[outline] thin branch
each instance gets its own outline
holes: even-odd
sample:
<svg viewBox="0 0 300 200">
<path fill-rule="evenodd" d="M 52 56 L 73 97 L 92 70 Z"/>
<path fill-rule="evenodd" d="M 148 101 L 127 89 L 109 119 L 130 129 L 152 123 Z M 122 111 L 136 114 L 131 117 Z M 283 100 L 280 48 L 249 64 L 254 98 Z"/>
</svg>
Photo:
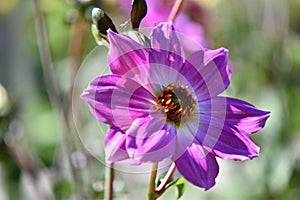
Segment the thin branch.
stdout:
<svg viewBox="0 0 300 200">
<path fill-rule="evenodd" d="M 36 16 L 35 21 L 36 19 L 36 30 L 38 38 L 38 42 L 41 59 L 43 70 L 46 85 L 48 94 L 51 101 L 58 107 L 62 107 L 60 98 L 59 97 L 58 87 L 57 82 L 54 71 L 52 61 L 52 59 L 49 46 L 48 36 L 47 34 L 43 15 L 41 5 L 40 6 L 41 1 L 37 0 L 34 0 L 35 12 Z"/>
<path fill-rule="evenodd" d="M 71 155 L 70 157 L 72 146 L 71 139 L 73 138 L 67 133 L 72 133 L 69 122 L 68 114 L 64 110 L 64 106 L 59 94 L 58 81 L 57 81 L 53 66 L 52 59 L 48 37 L 45 22 L 44 16 L 42 11 L 41 0 L 34 0 L 34 7 L 36 18 L 35 16 L 37 38 L 38 38 L 39 51 L 41 59 L 43 72 L 46 86 L 48 95 L 49 96 L 50 102 L 53 108 L 57 112 L 58 116 L 62 122 L 63 134 L 63 142 L 62 146 L 63 148 L 63 152 L 66 156 L 68 160 L 67 165 L 71 172 L 71 178 L 74 183 L 76 193 L 79 199 L 80 192 L 76 176 L 76 172 L 71 163 Z"/>
<path fill-rule="evenodd" d="M 72 94 L 74 87 L 75 78 L 81 63 L 82 57 L 82 52 L 84 41 L 86 27 L 86 23 L 85 19 L 81 16 L 79 16 L 77 20 L 72 24 L 70 33 L 69 48 L 69 56 L 70 62 L 69 66 L 70 78 L 70 87 L 66 97 L 65 108 L 65 112 L 69 114 L 71 114 L 71 102 Z"/>
<path fill-rule="evenodd" d="M 156 193 L 160 194 L 164 192 L 165 188 L 169 182 L 173 175 L 176 169 L 176 166 L 174 162 L 173 162 L 168 171 L 166 175 L 160 185 L 157 187 L 156 192 Z"/>
<path fill-rule="evenodd" d="M 176 0 L 176 1 L 173 6 L 169 16 L 168 19 L 168 21 L 174 21 L 174 20 L 180 9 L 184 0 Z"/>
<path fill-rule="evenodd" d="M 41 190 L 38 186 L 38 174 L 40 171 L 40 167 L 37 163 L 33 158 L 29 151 L 25 148 L 23 144 L 19 144 L 8 145 L 7 147 L 8 151 L 12 157 L 17 163 L 20 169 L 21 169 L 23 173 L 28 175 L 29 180 L 31 183 L 33 187 L 31 187 L 32 189 L 32 195 L 36 196 L 39 199 L 46 199 L 47 195 L 45 191 L 41 191 Z"/>
</svg>

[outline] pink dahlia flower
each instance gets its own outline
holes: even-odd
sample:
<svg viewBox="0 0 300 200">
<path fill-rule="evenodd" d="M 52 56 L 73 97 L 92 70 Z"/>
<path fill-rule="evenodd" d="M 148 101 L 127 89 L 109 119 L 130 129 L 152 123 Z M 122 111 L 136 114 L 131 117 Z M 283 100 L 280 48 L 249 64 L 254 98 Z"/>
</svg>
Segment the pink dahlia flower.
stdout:
<svg viewBox="0 0 300 200">
<path fill-rule="evenodd" d="M 108 54 L 108 62 L 112 74 L 100 76 L 95 78 L 81 96 L 88 104 L 91 112 L 99 120 L 112 126 L 106 135 L 105 144 L 106 159 L 111 162 L 128 162 L 132 164 L 138 164 L 146 162 L 157 162 L 170 157 L 175 163 L 178 170 L 183 177 L 195 185 L 207 189 L 211 188 L 215 183 L 215 179 L 219 171 L 216 157 L 238 160 L 251 159 L 259 155 L 259 147 L 250 139 L 250 134 L 258 131 L 263 128 L 270 113 L 263 111 L 244 101 L 219 95 L 228 87 L 231 73 L 227 65 L 228 57 L 228 50 L 224 48 L 214 50 L 202 49 L 185 58 L 182 46 L 171 22 L 169 23 L 162 23 L 155 27 L 150 38 L 150 47 L 137 42 L 125 34 L 117 34 L 108 30 L 108 36 L 110 43 L 110 50 Z"/>
</svg>

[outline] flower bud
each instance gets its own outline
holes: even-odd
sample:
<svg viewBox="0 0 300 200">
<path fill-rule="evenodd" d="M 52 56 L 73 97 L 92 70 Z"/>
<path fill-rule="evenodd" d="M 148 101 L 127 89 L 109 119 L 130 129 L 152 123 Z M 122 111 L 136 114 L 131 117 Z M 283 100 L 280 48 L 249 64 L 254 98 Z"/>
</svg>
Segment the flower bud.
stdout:
<svg viewBox="0 0 300 200">
<path fill-rule="evenodd" d="M 95 25 L 98 30 L 98 33 L 103 35 L 106 36 L 107 34 L 107 30 L 110 29 L 115 32 L 117 32 L 116 28 L 112 21 L 106 14 L 102 9 L 98 8 L 93 8 L 92 11 L 92 21 L 94 25 Z"/>
<path fill-rule="evenodd" d="M 147 5 L 145 0 L 133 0 L 131 14 L 130 13 L 132 28 L 135 29 L 139 28 L 141 21 L 146 15 L 147 13 Z"/>
</svg>

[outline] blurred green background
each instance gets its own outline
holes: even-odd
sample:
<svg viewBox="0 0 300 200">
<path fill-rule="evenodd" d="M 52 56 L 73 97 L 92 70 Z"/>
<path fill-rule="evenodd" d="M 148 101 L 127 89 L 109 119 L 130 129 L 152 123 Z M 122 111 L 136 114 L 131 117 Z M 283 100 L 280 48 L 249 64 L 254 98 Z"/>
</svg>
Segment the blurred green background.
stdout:
<svg viewBox="0 0 300 200">
<path fill-rule="evenodd" d="M 127 15 L 120 10 L 117 1 L 57 0 L 0 0 L 0 7 L 0 199 L 103 199 L 104 173 L 103 137 L 107 127 L 95 121 L 89 112 L 86 104 L 79 99 L 79 95 L 93 77 L 107 72 L 106 54 L 108 50 L 104 47 L 97 47 L 90 29 L 90 12 L 92 7 L 101 7 L 111 16 L 118 30 L 123 31 Z M 225 47 L 229 49 L 233 74 L 231 83 L 226 95 L 243 99 L 262 109 L 271 111 L 271 116 L 263 130 L 252 137 L 261 148 L 261 156 L 251 161 L 238 162 L 219 159 L 220 170 L 215 187 L 207 192 L 188 184 L 187 190 L 181 199 L 199 199 L 292 200 L 300 199 L 300 13 L 300 0 L 196 0 L 207 11 L 204 18 L 207 37 L 211 40 L 211 48 Z M 116 199 L 145 199 L 147 195 L 148 174 L 135 174 L 125 170 L 117 170 L 115 183 Z M 54 66 L 55 86 L 59 102 L 49 96 L 49 85 L 44 81 L 52 77 L 43 71 L 43 64 Z M 40 17 L 34 2 L 38 2 L 45 25 L 49 46 L 41 46 L 39 23 Z M 170 189 L 160 199 L 174 199 L 176 195 L 174 190 Z"/>
</svg>

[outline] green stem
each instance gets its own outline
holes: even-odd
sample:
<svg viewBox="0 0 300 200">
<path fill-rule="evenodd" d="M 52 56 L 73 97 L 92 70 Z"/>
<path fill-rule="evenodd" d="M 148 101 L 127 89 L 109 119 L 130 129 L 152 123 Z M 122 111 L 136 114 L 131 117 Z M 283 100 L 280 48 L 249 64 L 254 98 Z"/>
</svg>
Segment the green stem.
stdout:
<svg viewBox="0 0 300 200">
<path fill-rule="evenodd" d="M 184 0 L 176 0 L 176 2 L 175 2 L 168 18 L 168 21 L 174 21 L 175 18 L 179 11 Z"/>
<path fill-rule="evenodd" d="M 112 163 L 110 164 L 108 164 L 106 168 L 105 179 L 105 191 L 104 195 L 105 195 L 104 199 L 107 200 L 112 200 L 113 198 L 113 189 L 114 173 L 114 164 Z"/>
<path fill-rule="evenodd" d="M 155 200 L 157 197 L 155 190 L 155 181 L 157 173 L 158 163 L 156 162 L 157 163 L 153 163 L 152 168 L 151 174 L 150 176 L 150 180 L 148 192 L 148 200 Z"/>
</svg>

